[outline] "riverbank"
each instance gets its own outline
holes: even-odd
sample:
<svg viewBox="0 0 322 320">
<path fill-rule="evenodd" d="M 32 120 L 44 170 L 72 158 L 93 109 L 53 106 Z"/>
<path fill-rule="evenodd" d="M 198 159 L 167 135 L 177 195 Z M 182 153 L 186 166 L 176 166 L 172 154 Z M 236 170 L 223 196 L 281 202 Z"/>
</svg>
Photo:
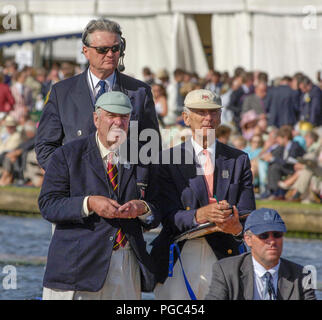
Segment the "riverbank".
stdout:
<svg viewBox="0 0 322 320">
<path fill-rule="evenodd" d="M 286 224 L 289 232 L 294 235 L 300 235 L 311 238 L 307 234 L 312 234 L 319 238 L 322 236 L 322 204 L 306 204 L 282 201 L 258 201 L 256 203 L 256 208 L 264 207 L 268 207 L 276 209 L 280 213 Z M 33 216 L 39 214 L 39 210 L 37 200 L 40 192 L 40 188 L 12 187 L 0 187 L 0 213 L 4 214 Z"/>
</svg>

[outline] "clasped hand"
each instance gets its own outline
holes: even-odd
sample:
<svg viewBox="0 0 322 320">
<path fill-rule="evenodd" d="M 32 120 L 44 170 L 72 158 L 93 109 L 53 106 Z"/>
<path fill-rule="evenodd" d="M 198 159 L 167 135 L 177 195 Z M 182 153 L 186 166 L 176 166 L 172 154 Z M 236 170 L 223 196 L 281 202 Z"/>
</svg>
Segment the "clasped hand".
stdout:
<svg viewBox="0 0 322 320">
<path fill-rule="evenodd" d="M 121 205 L 116 201 L 112 199 L 102 196 L 90 196 L 87 203 L 89 211 L 93 211 L 103 218 L 107 218 L 111 219 L 115 218 L 132 219 L 137 217 L 145 213 L 146 209 L 144 202 L 140 200 L 132 200 L 122 205 Z"/>
</svg>

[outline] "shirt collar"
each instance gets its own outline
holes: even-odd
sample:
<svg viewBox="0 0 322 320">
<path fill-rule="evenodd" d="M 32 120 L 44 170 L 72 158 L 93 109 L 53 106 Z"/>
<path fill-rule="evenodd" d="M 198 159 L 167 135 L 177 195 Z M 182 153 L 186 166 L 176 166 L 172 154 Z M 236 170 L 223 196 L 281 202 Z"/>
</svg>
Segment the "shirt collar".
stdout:
<svg viewBox="0 0 322 320">
<path fill-rule="evenodd" d="M 196 155 L 199 156 L 202 151 L 204 150 L 203 147 L 198 144 L 192 137 L 191 140 L 192 145 L 194 149 Z M 206 149 L 211 155 L 211 157 L 215 157 L 216 147 L 216 139 L 215 142 Z"/>
<path fill-rule="evenodd" d="M 116 155 L 117 158 L 119 152 L 118 148 L 117 150 L 110 150 L 105 147 L 101 142 L 98 136 L 98 132 L 96 130 L 96 142 L 100 152 L 101 156 L 103 160 L 106 160 L 108 155 L 110 152 L 114 152 Z"/>
<path fill-rule="evenodd" d="M 112 89 L 114 84 L 115 78 L 115 70 L 110 76 L 103 80 L 108 84 L 108 88 Z M 98 86 L 98 83 L 101 79 L 98 78 L 92 73 L 90 69 L 88 69 L 89 71 L 89 76 L 93 82 L 94 89 L 95 88 Z"/>
<path fill-rule="evenodd" d="M 272 277 L 275 278 L 278 274 L 278 272 L 280 264 L 280 259 L 277 265 L 272 268 L 268 270 L 263 267 L 260 263 L 256 261 L 254 257 L 252 255 L 252 258 L 254 269 L 255 274 L 259 277 L 262 278 L 267 271 L 271 273 Z"/>
</svg>

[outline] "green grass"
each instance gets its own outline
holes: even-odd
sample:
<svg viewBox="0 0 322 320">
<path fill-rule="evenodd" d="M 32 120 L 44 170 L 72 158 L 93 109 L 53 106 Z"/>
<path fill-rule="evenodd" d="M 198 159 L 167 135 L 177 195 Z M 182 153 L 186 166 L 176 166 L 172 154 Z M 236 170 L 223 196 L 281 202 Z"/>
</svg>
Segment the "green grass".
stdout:
<svg viewBox="0 0 322 320">
<path fill-rule="evenodd" d="M 6 186 L 4 187 L 0 187 L 0 192 L 8 192 L 12 193 L 23 194 L 21 193 L 28 195 L 36 195 L 38 196 L 40 192 L 40 188 L 32 187 L 24 187 L 10 186 Z"/>
<path fill-rule="evenodd" d="M 320 211 L 322 214 L 322 204 L 311 203 L 309 204 L 305 204 L 294 202 L 283 201 L 263 200 L 257 200 L 256 203 L 256 207 L 258 208 L 262 207 L 275 208 L 283 208 L 287 209 L 292 208 L 299 210 L 299 209 L 303 209 L 307 211 L 315 211 L 313 212 Z"/>
</svg>

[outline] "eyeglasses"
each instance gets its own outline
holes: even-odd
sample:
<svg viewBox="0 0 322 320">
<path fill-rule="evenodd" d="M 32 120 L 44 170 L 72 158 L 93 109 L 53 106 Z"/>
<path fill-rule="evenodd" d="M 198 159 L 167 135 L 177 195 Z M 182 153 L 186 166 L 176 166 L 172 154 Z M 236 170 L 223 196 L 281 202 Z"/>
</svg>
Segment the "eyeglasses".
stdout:
<svg viewBox="0 0 322 320">
<path fill-rule="evenodd" d="M 198 115 L 203 117 L 208 115 L 208 113 L 212 116 L 218 115 L 221 114 L 221 109 L 217 109 L 203 110 L 193 109 L 189 109 L 189 110 Z"/>
<path fill-rule="evenodd" d="M 258 238 L 262 240 L 265 240 L 269 238 L 270 234 L 274 235 L 273 236 L 273 238 L 277 239 L 283 237 L 283 232 L 267 232 L 257 235 Z"/>
<path fill-rule="evenodd" d="M 104 47 L 97 47 L 88 45 L 87 47 L 92 48 L 94 48 L 98 54 L 105 54 L 109 52 L 110 49 L 113 53 L 119 52 L 117 51 L 120 51 L 121 46 L 122 45 L 118 44 L 116 45 L 115 45 L 111 47 L 106 46 Z"/>
</svg>

